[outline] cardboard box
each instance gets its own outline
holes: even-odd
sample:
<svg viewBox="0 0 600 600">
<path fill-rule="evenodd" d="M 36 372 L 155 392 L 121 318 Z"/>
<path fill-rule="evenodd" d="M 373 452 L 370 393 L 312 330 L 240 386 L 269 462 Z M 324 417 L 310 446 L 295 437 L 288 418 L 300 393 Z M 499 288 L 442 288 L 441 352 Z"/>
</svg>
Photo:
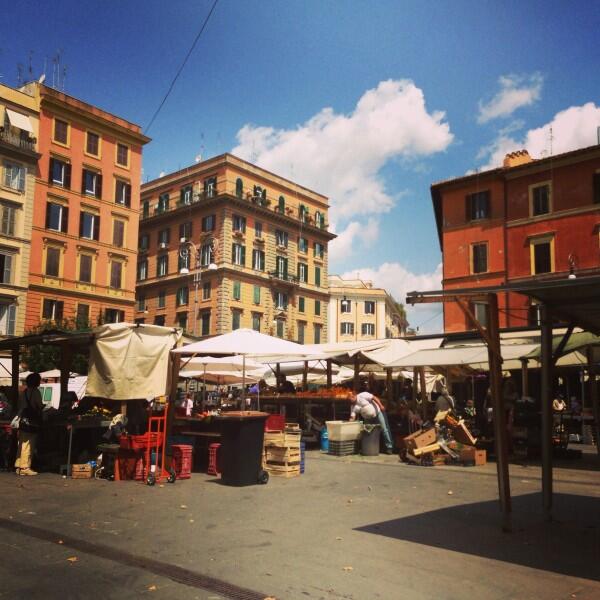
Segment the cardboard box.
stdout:
<svg viewBox="0 0 600 600">
<path fill-rule="evenodd" d="M 405 447 L 409 451 L 431 445 L 435 443 L 437 438 L 435 429 L 433 428 L 428 430 L 419 430 L 404 438 Z"/>
<path fill-rule="evenodd" d="M 487 460 L 486 449 L 479 449 L 472 447 L 465 447 L 461 449 L 460 456 L 460 460 L 462 463 L 469 464 L 476 466 L 482 466 L 486 464 Z"/>
<path fill-rule="evenodd" d="M 91 465 L 86 463 L 87 464 L 75 464 L 71 465 L 71 477 L 74 479 L 87 479 L 92 478 L 93 474 L 93 469 Z"/>
</svg>

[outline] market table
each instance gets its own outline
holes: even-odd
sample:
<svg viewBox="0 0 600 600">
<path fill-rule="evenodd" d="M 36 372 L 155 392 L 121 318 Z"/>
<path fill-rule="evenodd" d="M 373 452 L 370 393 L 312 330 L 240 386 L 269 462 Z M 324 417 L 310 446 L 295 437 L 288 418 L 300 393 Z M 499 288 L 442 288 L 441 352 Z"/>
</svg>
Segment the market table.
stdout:
<svg viewBox="0 0 600 600">
<path fill-rule="evenodd" d="M 106 429 L 111 425 L 111 420 L 103 420 L 95 418 L 82 418 L 84 419 L 72 420 L 68 420 L 63 422 L 49 423 L 50 426 L 65 426 L 69 434 L 68 451 L 67 455 L 66 472 L 66 476 L 71 476 L 71 461 L 73 436 L 74 430 L 91 429 Z"/>
</svg>

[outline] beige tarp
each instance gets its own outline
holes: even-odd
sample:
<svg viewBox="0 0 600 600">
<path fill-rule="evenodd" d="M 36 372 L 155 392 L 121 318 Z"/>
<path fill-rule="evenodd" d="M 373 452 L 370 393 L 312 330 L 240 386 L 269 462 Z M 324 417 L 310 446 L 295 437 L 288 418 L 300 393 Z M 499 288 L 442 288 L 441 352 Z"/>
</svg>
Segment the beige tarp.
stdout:
<svg viewBox="0 0 600 600">
<path fill-rule="evenodd" d="M 101 326 L 94 330 L 94 342 L 90 351 L 90 364 L 87 387 L 87 395 L 117 400 L 128 400 L 159 397 L 168 393 L 169 355 L 181 336 L 181 330 L 153 325 L 135 325 L 122 323 Z"/>
</svg>

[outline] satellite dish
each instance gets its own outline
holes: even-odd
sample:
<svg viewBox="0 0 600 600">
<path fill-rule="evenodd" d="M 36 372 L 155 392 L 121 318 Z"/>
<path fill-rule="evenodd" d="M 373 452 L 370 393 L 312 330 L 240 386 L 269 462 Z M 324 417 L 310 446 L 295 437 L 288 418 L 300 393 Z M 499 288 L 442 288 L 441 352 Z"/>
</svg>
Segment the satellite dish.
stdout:
<svg viewBox="0 0 600 600">
<path fill-rule="evenodd" d="M 41 75 L 38 81 L 38 83 L 43 84 L 45 80 L 46 76 L 45 73 Z"/>
<path fill-rule="evenodd" d="M 202 156 L 203 155 L 199 154 L 195 157 L 195 162 L 198 163 L 202 161 Z"/>
</svg>

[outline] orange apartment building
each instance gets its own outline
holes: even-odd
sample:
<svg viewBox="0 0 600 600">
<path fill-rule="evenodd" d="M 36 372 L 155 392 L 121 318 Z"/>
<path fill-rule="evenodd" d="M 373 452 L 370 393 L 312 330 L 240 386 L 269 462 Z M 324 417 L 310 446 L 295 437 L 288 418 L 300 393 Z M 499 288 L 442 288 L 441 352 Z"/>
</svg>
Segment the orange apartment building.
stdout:
<svg viewBox="0 0 600 600">
<path fill-rule="evenodd" d="M 82 323 L 133 321 L 135 298 L 135 277 L 139 215 L 142 147 L 149 141 L 138 126 L 87 103 L 35 82 L 25 85 L 22 90 L 37 99 L 39 110 L 38 161 L 36 175 L 25 330 L 43 321 L 76 320 Z"/>
<path fill-rule="evenodd" d="M 142 214 L 140 224 L 136 321 L 179 326 L 193 335 L 204 336 L 219 334 L 239 328 L 248 328 L 305 343 L 324 343 L 327 338 L 328 286 L 328 242 L 336 236 L 327 231 L 328 198 L 229 154 L 223 154 L 142 185 Z M 191 254 L 182 256 L 181 249 L 191 249 Z M 181 275 L 181 268 L 190 272 Z"/>
<path fill-rule="evenodd" d="M 431 191 L 439 239 L 443 257 L 443 290 L 494 286 L 522 281 L 562 279 L 571 276 L 581 277 L 600 273 L 600 145 L 537 160 L 532 159 L 525 150 L 506 155 L 503 167 L 433 184 Z M 501 328 L 533 326 L 538 324 L 538 310 L 525 296 L 514 293 L 498 294 Z M 464 313 L 453 303 L 445 303 L 444 308 L 444 327 L 446 332 L 458 332 L 468 329 Z M 473 308 L 480 322 L 485 320 L 485 305 L 474 303 Z"/>
</svg>

